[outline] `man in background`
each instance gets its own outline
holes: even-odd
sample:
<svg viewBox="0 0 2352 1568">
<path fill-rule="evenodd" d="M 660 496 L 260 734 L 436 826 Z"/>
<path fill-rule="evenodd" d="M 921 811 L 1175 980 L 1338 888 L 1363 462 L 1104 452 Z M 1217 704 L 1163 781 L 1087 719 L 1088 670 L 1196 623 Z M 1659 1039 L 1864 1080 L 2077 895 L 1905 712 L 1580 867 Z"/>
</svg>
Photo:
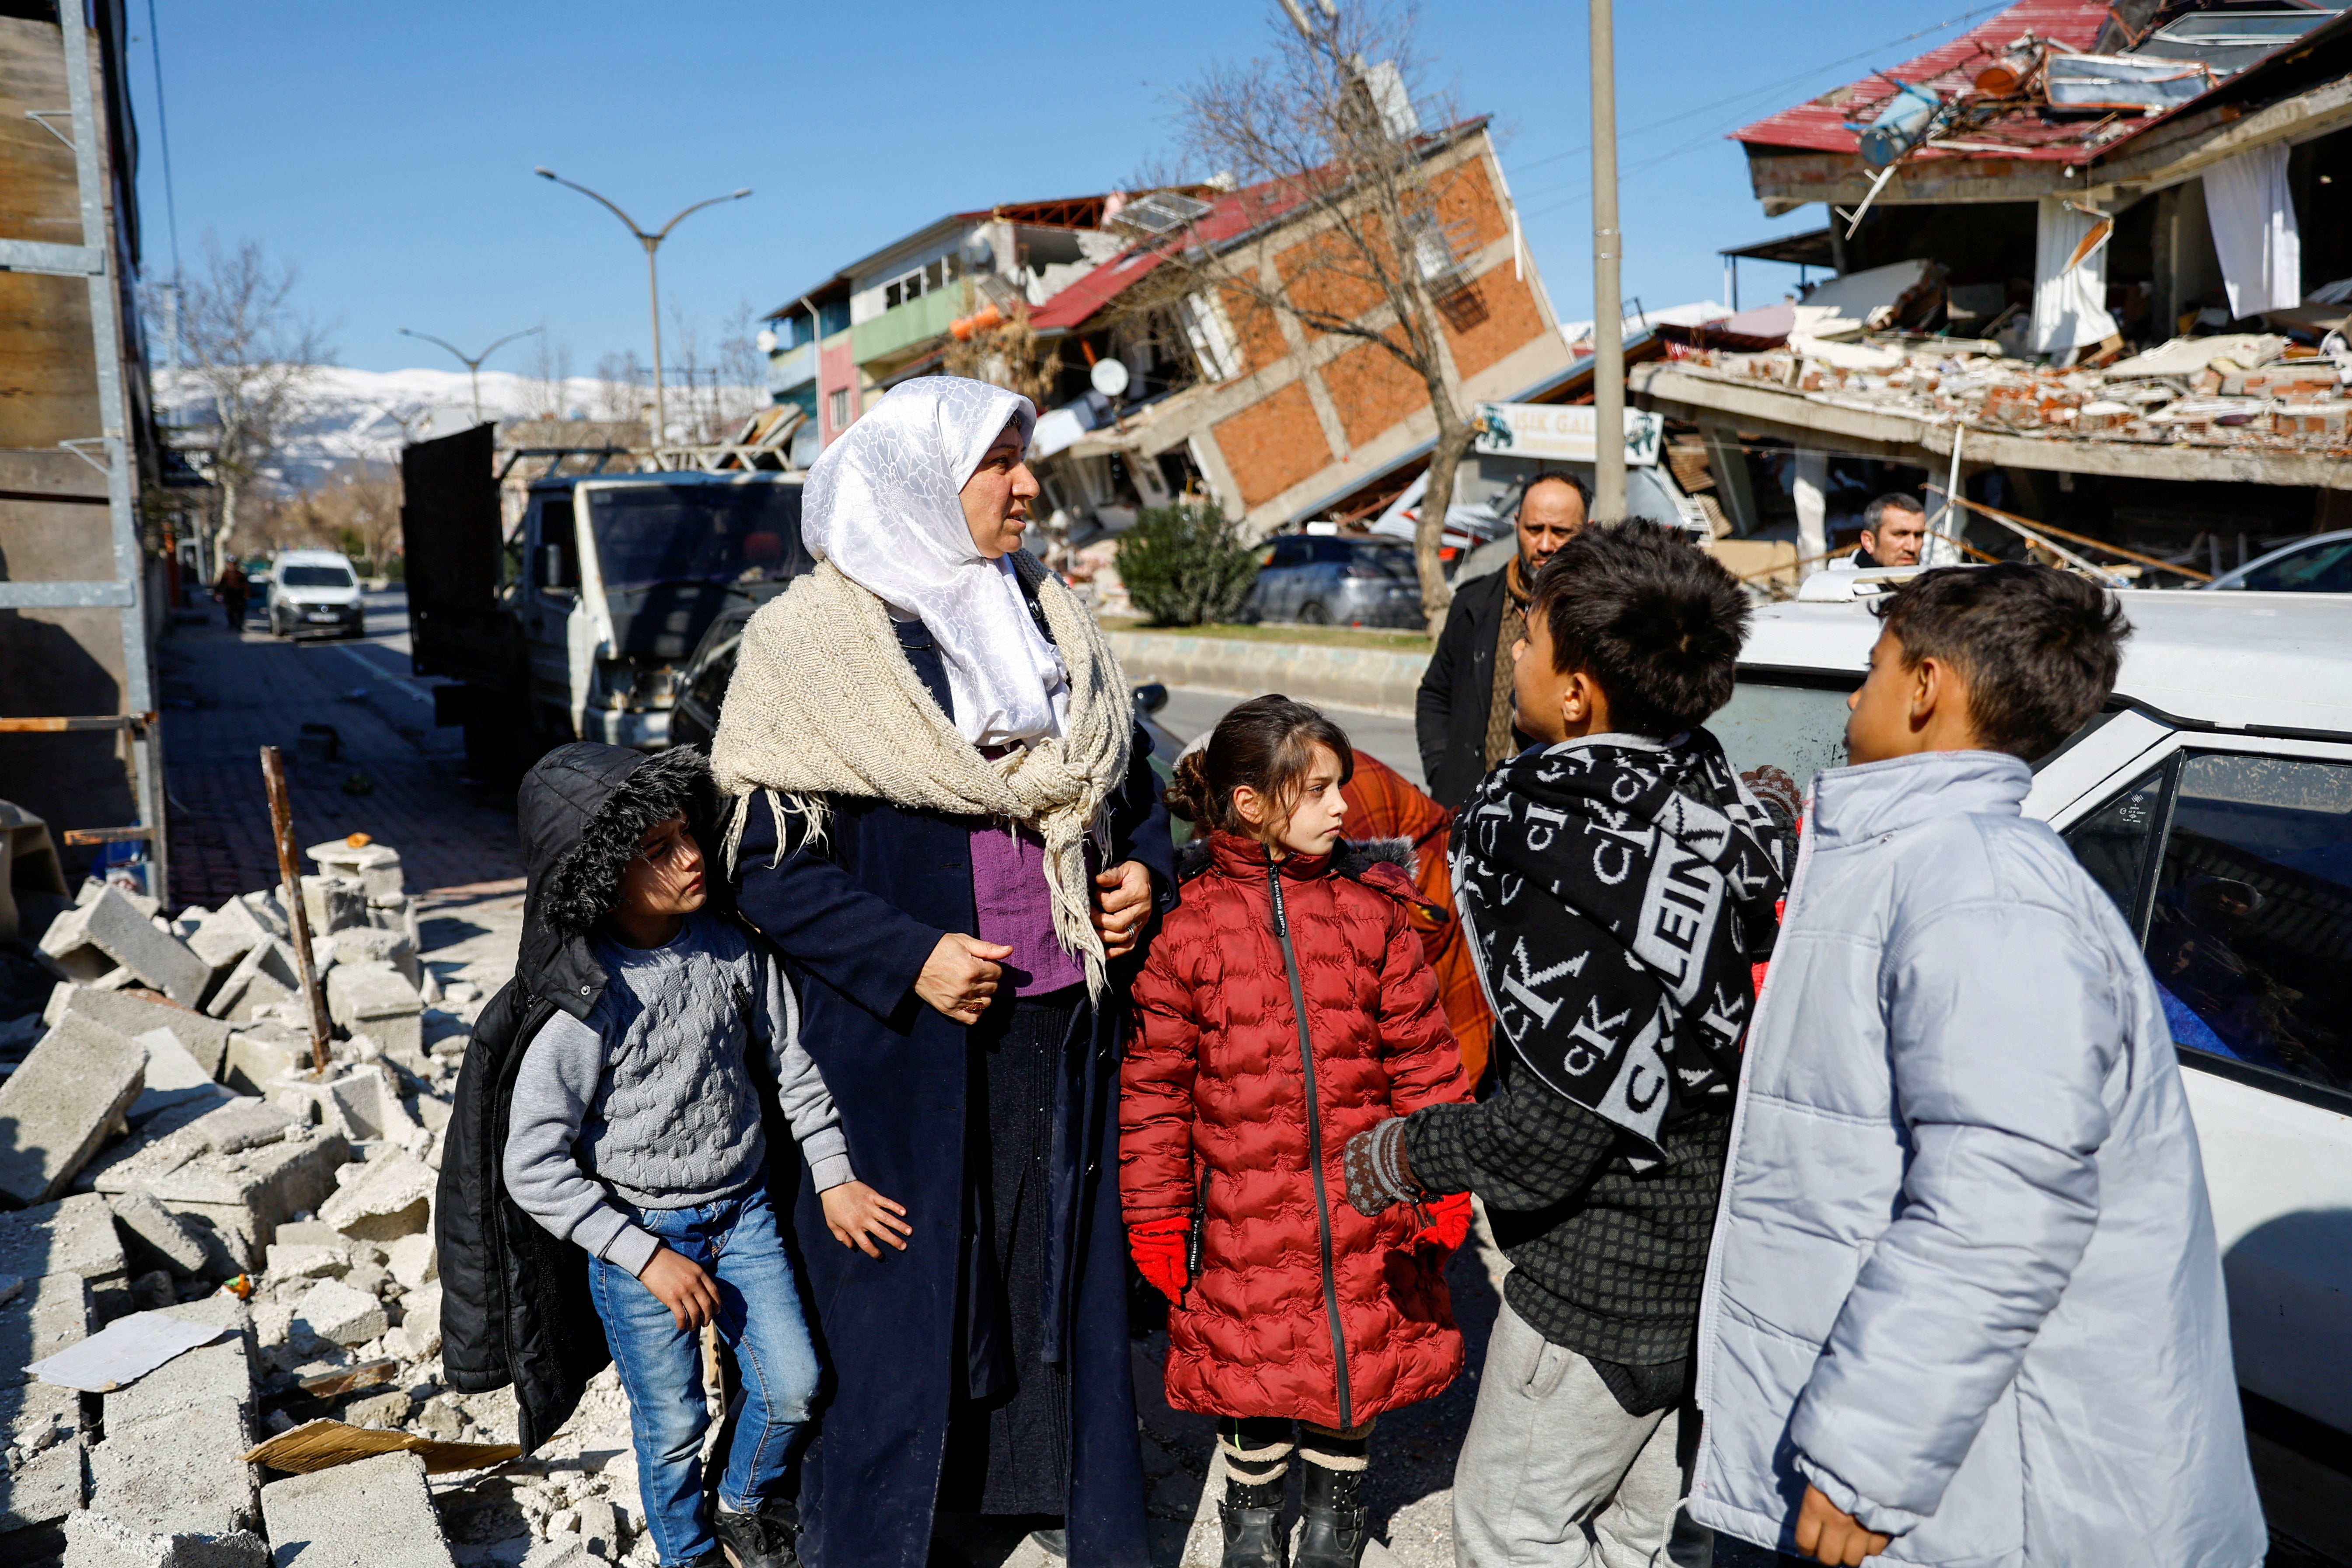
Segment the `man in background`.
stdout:
<svg viewBox="0 0 2352 1568">
<path fill-rule="evenodd" d="M 1449 810 L 1459 810 L 1489 770 L 1529 743 L 1512 725 L 1512 647 L 1525 632 L 1526 614 L 1536 574 L 1586 522 L 1591 492 L 1580 478 L 1549 471 L 1532 479 L 1522 495 L 1516 525 L 1518 552 L 1507 568 L 1458 587 L 1416 699 L 1416 736 L 1430 795 Z"/>
<path fill-rule="evenodd" d="M 1865 508 L 1859 548 L 1847 563 L 1853 569 L 1907 567 L 1920 565 L 1927 529 L 1921 502 L 1909 495 L 1898 492 L 1875 497 Z"/>
<path fill-rule="evenodd" d="M 232 557 L 225 563 L 214 584 L 215 595 L 223 606 L 227 626 L 233 631 L 241 630 L 246 618 L 250 592 L 250 584 L 238 561 Z"/>
</svg>

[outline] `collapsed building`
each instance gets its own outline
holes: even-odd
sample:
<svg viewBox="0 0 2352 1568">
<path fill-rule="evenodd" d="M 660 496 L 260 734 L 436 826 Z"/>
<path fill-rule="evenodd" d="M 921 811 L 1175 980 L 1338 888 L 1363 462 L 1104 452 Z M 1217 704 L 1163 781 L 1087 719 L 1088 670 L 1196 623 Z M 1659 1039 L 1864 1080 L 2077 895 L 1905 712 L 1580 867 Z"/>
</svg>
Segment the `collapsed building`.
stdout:
<svg viewBox="0 0 2352 1568">
<path fill-rule="evenodd" d="M 1849 542 L 1862 503 L 1885 489 L 1927 492 L 1932 515 L 1954 483 L 1973 506 L 1937 524 L 1966 552 L 2011 556 L 2032 545 L 1992 512 L 2118 546 L 2154 565 L 2104 552 L 2150 586 L 2206 579 L 2294 538 L 2352 525 L 2345 380 L 2352 366 L 2342 324 L 2352 305 L 2352 16 L 2308 7 L 2025 0 L 1948 45 L 1739 131 L 1754 190 L 1769 216 L 1824 203 L 1826 227 L 1726 252 L 1727 264 L 1780 262 L 1829 274 L 1801 295 L 1697 327 L 1669 327 L 1670 356 L 1630 373 L 1637 404 L 1669 419 L 1676 471 L 1706 494 L 1736 536 L 1790 540 L 1805 571 Z"/>
</svg>

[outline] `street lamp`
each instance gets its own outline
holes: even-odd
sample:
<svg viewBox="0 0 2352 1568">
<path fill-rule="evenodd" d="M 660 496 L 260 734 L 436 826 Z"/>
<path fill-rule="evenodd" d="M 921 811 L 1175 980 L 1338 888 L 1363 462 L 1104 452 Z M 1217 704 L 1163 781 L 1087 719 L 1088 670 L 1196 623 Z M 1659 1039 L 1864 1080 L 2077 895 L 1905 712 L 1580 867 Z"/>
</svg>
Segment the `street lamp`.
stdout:
<svg viewBox="0 0 2352 1568">
<path fill-rule="evenodd" d="M 474 422 L 478 425 L 482 422 L 478 382 L 479 367 L 500 347 L 521 337 L 543 331 L 539 326 L 513 333 L 496 341 L 478 355 L 468 356 L 455 345 L 433 334 L 415 331 L 400 326 L 398 333 L 435 343 L 447 350 L 468 368 L 471 383 Z"/>
<path fill-rule="evenodd" d="M 612 201 L 593 190 L 560 176 L 542 165 L 532 171 L 543 178 L 578 191 L 599 203 L 618 217 L 643 247 L 647 259 L 652 331 L 654 391 L 656 395 L 656 426 L 653 444 L 657 449 L 667 437 L 666 402 L 663 384 L 657 279 L 656 258 L 658 246 L 686 216 L 719 203 L 745 198 L 753 193 L 747 187 L 698 203 L 680 211 L 656 232 L 647 233 Z"/>
</svg>

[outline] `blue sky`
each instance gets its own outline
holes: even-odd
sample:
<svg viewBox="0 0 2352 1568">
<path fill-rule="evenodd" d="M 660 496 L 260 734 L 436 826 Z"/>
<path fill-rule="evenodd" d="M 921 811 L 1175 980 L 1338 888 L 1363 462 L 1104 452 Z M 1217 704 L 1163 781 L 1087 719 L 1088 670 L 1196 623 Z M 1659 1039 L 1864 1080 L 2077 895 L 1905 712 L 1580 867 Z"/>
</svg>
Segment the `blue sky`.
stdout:
<svg viewBox="0 0 2352 1568">
<path fill-rule="evenodd" d="M 693 201 L 749 184 L 755 195 L 689 217 L 661 252 L 666 315 L 695 323 L 708 351 L 740 304 L 763 312 L 845 262 L 954 209 L 1107 190 L 1169 143 L 1169 92 L 1210 62 L 1265 49 L 1275 0 L 1189 0 L 1178 6 L 1039 0 L 1024 5 L 547 4 L 528 0 L 374 6 L 155 0 L 182 260 L 194 270 L 207 233 L 230 245 L 251 237 L 301 271 L 301 300 L 328 324 L 341 363 L 374 370 L 451 362 L 394 330 L 405 324 L 476 349 L 505 332 L 543 323 L 584 375 L 609 352 L 646 350 L 645 274 L 638 247 L 603 208 L 530 174 L 541 163 L 607 194 L 649 228 Z M 1721 294 L 1719 247 L 1821 224 L 1819 207 L 1768 221 L 1752 197 L 1730 129 L 1950 37 L 1937 24 L 1993 13 L 1981 0 L 1619 0 L 1616 19 L 1626 292 L 1654 307 Z M 1441 0 L 1420 16 L 1421 50 L 1463 109 L 1493 114 L 1531 249 L 1563 319 L 1591 317 L 1586 8 L 1538 0 Z M 172 258 L 146 5 L 131 0 L 149 277 L 168 276 Z M 1742 268 L 1748 304 L 1776 295 L 1783 268 Z M 529 341 L 506 350 L 491 368 L 529 369 Z"/>
</svg>

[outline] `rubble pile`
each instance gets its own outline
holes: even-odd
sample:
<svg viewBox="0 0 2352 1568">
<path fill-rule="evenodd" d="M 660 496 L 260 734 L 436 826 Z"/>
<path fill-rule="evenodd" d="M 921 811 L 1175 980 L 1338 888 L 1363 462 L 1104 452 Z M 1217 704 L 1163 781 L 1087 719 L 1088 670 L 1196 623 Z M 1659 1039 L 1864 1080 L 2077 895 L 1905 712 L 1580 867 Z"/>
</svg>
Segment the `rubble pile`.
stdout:
<svg viewBox="0 0 2352 1568">
<path fill-rule="evenodd" d="M 451 1098 L 484 987 L 423 962 L 417 912 L 391 847 L 340 841 L 308 851 L 318 870 L 300 886 L 334 1033 L 325 1070 L 313 1070 L 308 1008 L 280 891 L 264 889 L 168 919 L 151 899 L 93 881 L 38 939 L 37 954 L 58 980 L 39 1015 L 0 1023 L 0 1562 L 83 1568 L 255 1568 L 299 1558 L 309 1568 L 654 1561 L 639 1515 L 625 1402 L 610 1370 L 593 1383 L 578 1418 L 535 1458 L 518 1458 L 511 1394 L 463 1394 L 443 1384 L 438 1268 L 430 1221 Z M 92 1394 L 21 1371 L 115 1324 L 144 1331 L 143 1312 L 199 1323 L 215 1337 Z M 256 1446 L 302 1428 L 306 1473 L 284 1474 Z"/>
<path fill-rule="evenodd" d="M 1962 347 L 1864 333 L 1830 337 L 1792 331 L 1785 346 L 1759 352 L 1690 349 L 1676 368 L 1715 379 L 1765 384 L 1825 405 L 1903 415 L 1927 423 L 2033 438 L 2171 444 L 2346 456 L 2352 357 L 2340 359 L 2270 333 L 2179 339 L 2104 367 L 2063 368 L 2002 355 L 1989 342 L 1961 339 Z"/>
</svg>

